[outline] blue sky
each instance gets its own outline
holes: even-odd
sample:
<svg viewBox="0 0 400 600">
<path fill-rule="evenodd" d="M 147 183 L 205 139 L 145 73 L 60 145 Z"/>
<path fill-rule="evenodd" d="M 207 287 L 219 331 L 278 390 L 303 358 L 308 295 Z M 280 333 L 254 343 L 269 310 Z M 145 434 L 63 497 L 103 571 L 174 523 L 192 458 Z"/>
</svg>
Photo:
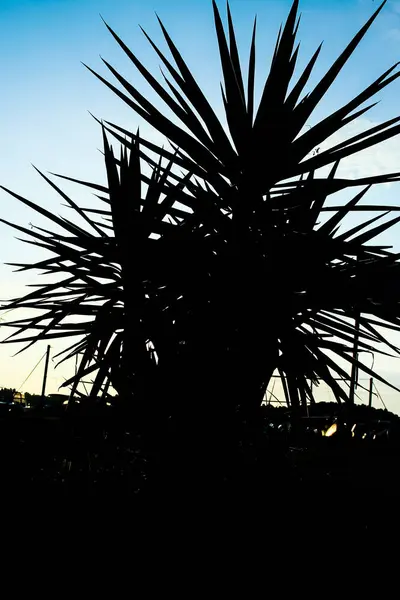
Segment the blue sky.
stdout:
<svg viewBox="0 0 400 600">
<path fill-rule="evenodd" d="M 219 87 L 220 75 L 210 0 L 0 0 L 0 76 L 2 84 L 0 99 L 0 139 L 3 149 L 0 165 L 0 183 L 56 212 L 66 212 L 57 196 L 33 170 L 31 162 L 41 169 L 99 182 L 105 181 L 100 152 L 101 138 L 99 127 L 87 112 L 133 129 L 140 125 L 143 133 L 154 137 L 154 133 L 83 67 L 81 60 L 103 74 L 108 74 L 98 55 L 103 56 L 144 91 L 148 89 L 112 39 L 101 20 L 100 13 L 152 72 L 158 72 L 159 61 L 137 25 L 141 24 L 161 48 L 165 48 L 154 12 L 158 13 L 211 101 L 217 107 L 221 107 Z M 313 83 L 328 67 L 378 5 L 377 0 L 303 0 L 300 4 L 302 15 L 299 37 L 301 48 L 299 66 L 304 65 L 321 40 L 324 45 Z M 387 4 L 373 27 L 310 122 L 312 124 L 351 98 L 400 58 L 400 1 Z M 258 17 L 257 74 L 260 85 L 267 72 L 278 29 L 288 12 L 291 0 L 230 0 L 243 57 L 246 61 L 254 14 Z M 3 263 L 24 261 L 41 257 L 40 251 L 15 240 L 15 233 L 0 223 L 0 297 L 4 299 L 22 292 L 26 283 L 35 283 L 35 274 L 16 275 Z M 400 170 L 400 137 L 350 160 L 341 167 L 347 176 Z M 46 349 L 45 342 L 14 359 L 10 356 L 19 348 L 12 346 L 0 346 L 0 386 L 18 387 Z M 353 124 L 353 132 L 400 114 L 399 97 L 400 83 L 396 82 L 379 95 L 380 103 L 364 119 Z M 0 190 L 0 215 L 24 225 L 43 224 L 43 220 Z M 371 191 L 370 200 L 397 203 L 398 188 L 393 185 Z M 56 371 L 50 367 L 49 390 L 55 392 L 69 372 L 67 367 Z M 90 194 L 71 184 L 63 188 L 86 206 L 92 202 Z M 376 363 L 400 385 L 396 361 Z M 400 395 L 382 389 L 389 407 L 398 413 L 400 406 Z M 41 373 L 38 369 L 26 385 L 27 390 L 39 391 Z M 398 229 L 387 236 L 386 240 L 399 248 Z M 220 8 L 225 15 L 225 2 L 218 2 Z"/>
</svg>

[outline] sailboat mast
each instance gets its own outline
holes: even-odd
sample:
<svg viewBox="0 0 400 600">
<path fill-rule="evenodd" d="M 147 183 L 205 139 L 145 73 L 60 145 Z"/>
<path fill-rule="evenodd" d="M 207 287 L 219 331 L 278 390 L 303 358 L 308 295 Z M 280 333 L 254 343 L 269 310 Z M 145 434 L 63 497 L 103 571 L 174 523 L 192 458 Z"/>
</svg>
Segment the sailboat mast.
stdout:
<svg viewBox="0 0 400 600">
<path fill-rule="evenodd" d="M 47 348 L 45 366 L 43 380 L 41 398 L 42 396 L 42 401 L 44 400 L 45 396 L 46 385 L 47 379 L 49 361 L 50 353 L 50 345 L 48 345 Z"/>
</svg>

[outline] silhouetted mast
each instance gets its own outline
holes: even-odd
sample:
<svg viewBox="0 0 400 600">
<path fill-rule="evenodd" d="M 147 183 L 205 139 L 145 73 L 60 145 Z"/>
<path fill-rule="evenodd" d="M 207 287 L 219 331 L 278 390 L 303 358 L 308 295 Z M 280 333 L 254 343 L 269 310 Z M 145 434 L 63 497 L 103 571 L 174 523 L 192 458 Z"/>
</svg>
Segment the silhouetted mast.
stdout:
<svg viewBox="0 0 400 600">
<path fill-rule="evenodd" d="M 45 393 L 47 378 L 48 368 L 50 353 L 50 345 L 48 345 L 47 348 L 45 366 L 43 380 L 42 390 L 42 394 L 41 395 L 43 401 L 45 397 Z"/>
</svg>

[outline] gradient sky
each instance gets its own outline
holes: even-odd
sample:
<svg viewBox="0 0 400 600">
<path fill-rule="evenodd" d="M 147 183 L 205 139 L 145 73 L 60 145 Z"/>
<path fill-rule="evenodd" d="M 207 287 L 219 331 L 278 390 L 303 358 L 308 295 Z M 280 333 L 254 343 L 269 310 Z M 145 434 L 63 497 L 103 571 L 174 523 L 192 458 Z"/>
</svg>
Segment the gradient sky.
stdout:
<svg viewBox="0 0 400 600">
<path fill-rule="evenodd" d="M 220 73 L 210 0 L 6 0 L 0 0 L 0 76 L 2 84 L 0 99 L 0 139 L 3 149 L 0 165 L 0 184 L 41 204 L 56 213 L 68 214 L 57 196 L 35 172 L 31 162 L 40 169 L 104 183 L 104 171 L 100 154 L 101 138 L 99 127 L 88 112 L 135 130 L 139 124 L 143 134 L 154 137 L 154 133 L 91 74 L 86 70 L 81 61 L 103 74 L 108 74 L 98 55 L 105 58 L 145 92 L 148 88 L 113 40 L 101 20 L 100 13 L 153 73 L 158 73 L 159 60 L 140 31 L 138 23 L 165 49 L 155 15 L 159 15 L 214 106 L 221 110 L 219 86 Z M 312 84 L 322 75 L 351 38 L 377 7 L 377 0 L 303 0 L 300 4 L 302 17 L 299 35 L 301 46 L 299 66 L 303 66 L 322 39 L 324 44 Z M 311 125 L 359 92 L 400 58 L 400 1 L 388 2 L 377 21 L 319 108 L 310 119 Z M 243 58 L 247 60 L 253 17 L 258 14 L 257 62 L 257 77 L 260 85 L 269 68 L 271 53 L 279 26 L 287 14 L 292 0 L 230 0 Z M 3 263 L 28 261 L 42 257 L 40 250 L 15 239 L 15 232 L 0 223 L 0 298 L 4 300 L 23 292 L 25 284 L 38 282 L 35 274 L 16 274 Z M 400 137 L 347 161 L 341 168 L 343 175 L 353 176 L 400 171 Z M 10 358 L 20 348 L 10 345 L 0 346 L 0 386 L 18 388 L 46 349 L 45 341 L 15 358 Z M 380 104 L 351 127 L 356 132 L 400 114 L 399 98 L 400 84 L 396 82 L 379 95 Z M 44 220 L 0 190 L 0 216 L 26 226 L 30 223 L 44 224 Z M 396 203 L 399 190 L 395 184 L 371 190 L 368 197 L 371 202 Z M 398 360 L 375 359 L 380 371 L 399 386 Z M 64 377 L 70 375 L 71 365 L 56 370 L 50 365 L 48 392 L 56 392 Z M 63 184 L 64 189 L 85 206 L 92 202 L 90 193 L 71 184 Z M 388 407 L 400 413 L 400 395 L 378 385 Z M 29 379 L 23 390 L 38 392 L 41 388 L 42 364 Z M 385 241 L 392 244 L 400 251 L 398 228 L 385 236 Z M 59 343 L 52 345 L 52 355 L 64 346 Z M 321 390 L 321 399 L 332 399 L 326 390 Z M 225 15 L 225 3 L 219 2 L 220 8 Z"/>
</svg>

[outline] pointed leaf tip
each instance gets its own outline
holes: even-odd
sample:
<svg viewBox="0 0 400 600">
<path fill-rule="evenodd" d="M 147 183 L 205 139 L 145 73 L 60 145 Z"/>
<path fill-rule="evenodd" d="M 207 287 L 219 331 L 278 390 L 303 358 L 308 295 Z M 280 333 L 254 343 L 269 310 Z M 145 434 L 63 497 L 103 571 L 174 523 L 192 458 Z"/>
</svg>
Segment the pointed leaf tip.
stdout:
<svg viewBox="0 0 400 600">
<path fill-rule="evenodd" d="M 387 2 L 387 0 L 383 0 L 383 1 L 377 9 L 373 14 L 371 18 L 371 19 L 375 19 L 376 17 L 383 8 Z"/>
</svg>

